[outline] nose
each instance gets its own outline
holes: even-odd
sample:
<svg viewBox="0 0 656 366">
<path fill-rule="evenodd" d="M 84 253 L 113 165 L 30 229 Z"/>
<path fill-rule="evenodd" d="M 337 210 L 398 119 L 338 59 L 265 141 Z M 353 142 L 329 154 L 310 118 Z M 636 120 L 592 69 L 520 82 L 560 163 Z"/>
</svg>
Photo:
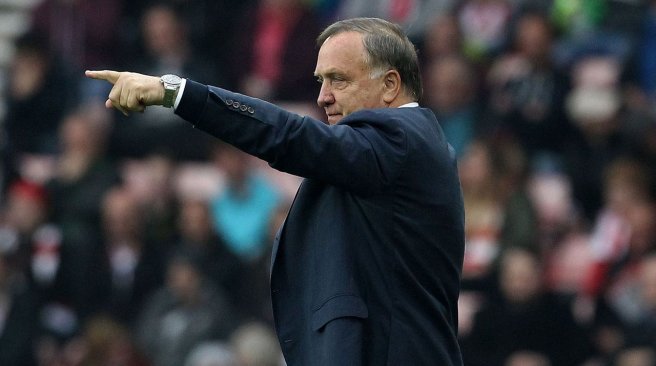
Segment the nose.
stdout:
<svg viewBox="0 0 656 366">
<path fill-rule="evenodd" d="M 321 83 L 321 88 L 318 96 L 317 103 L 319 107 L 324 108 L 329 105 L 334 103 L 334 96 L 331 91 L 329 85 L 326 81 L 323 81 L 322 85 Z"/>
</svg>

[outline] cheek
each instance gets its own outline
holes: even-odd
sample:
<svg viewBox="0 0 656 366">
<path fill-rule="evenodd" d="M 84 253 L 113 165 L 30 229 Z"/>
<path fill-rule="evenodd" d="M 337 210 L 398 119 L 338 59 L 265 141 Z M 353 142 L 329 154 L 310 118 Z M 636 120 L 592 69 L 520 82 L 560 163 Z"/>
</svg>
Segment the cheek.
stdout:
<svg viewBox="0 0 656 366">
<path fill-rule="evenodd" d="M 342 113 L 346 115 L 362 109 L 367 109 L 383 107 L 382 98 L 382 91 L 372 89 L 376 86 L 369 84 L 364 85 L 360 84 L 361 85 L 352 85 L 352 87 L 347 89 L 333 92 L 336 104 L 340 107 Z"/>
<path fill-rule="evenodd" d="M 343 99 L 342 104 L 344 107 L 344 109 L 348 109 L 349 113 L 351 113 L 363 109 L 369 109 L 378 107 L 378 101 L 372 93 L 361 90 L 357 92 L 351 94 L 347 97 Z"/>
<path fill-rule="evenodd" d="M 342 91 L 340 92 L 334 92 L 333 94 L 335 98 L 335 103 L 339 108 L 342 114 L 346 115 L 353 112 L 355 107 L 358 103 L 358 96 L 359 95 Z"/>
</svg>

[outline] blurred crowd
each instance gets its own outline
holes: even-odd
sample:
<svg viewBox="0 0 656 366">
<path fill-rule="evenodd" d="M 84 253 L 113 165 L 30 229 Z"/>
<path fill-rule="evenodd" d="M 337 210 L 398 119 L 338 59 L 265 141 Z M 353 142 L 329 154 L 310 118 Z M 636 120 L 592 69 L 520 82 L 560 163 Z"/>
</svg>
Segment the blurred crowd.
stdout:
<svg viewBox="0 0 656 366">
<path fill-rule="evenodd" d="M 462 351 L 467 366 L 655 366 L 656 357 L 656 0 L 130 0 L 43 0 L 32 10 L 29 31 L 17 39 L 5 99 L 7 112 L 0 125 L 0 365 L 31 366 L 219 366 L 282 365 L 282 360 L 273 329 L 268 286 L 271 240 L 288 209 L 300 181 L 199 132 L 166 109 L 157 107 L 127 118 L 103 107 L 109 86 L 83 77 L 83 70 L 112 68 L 158 75 L 172 73 L 272 101 L 298 113 L 324 118 L 315 103 L 318 87 L 312 75 L 317 52 L 315 36 L 335 19 L 358 16 L 378 16 L 401 24 L 418 48 L 424 80 L 423 106 L 433 110 L 457 153 L 466 209 L 466 243 L 459 322 Z"/>
</svg>

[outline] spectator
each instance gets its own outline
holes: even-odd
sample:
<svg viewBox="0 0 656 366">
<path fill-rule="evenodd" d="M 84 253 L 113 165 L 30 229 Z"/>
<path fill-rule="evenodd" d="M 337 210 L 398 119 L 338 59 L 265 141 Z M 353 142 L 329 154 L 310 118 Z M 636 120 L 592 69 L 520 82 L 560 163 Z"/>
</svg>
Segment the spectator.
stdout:
<svg viewBox="0 0 656 366">
<path fill-rule="evenodd" d="M 72 113 L 65 117 L 60 130 L 61 152 L 58 157 L 56 175 L 48 185 L 49 195 L 52 199 L 52 221 L 61 228 L 63 237 L 62 250 L 62 260 L 57 278 L 61 286 L 58 294 L 61 301 L 73 306 L 79 316 L 85 317 L 98 310 L 102 296 L 97 292 L 101 289 L 88 279 L 97 278 L 97 269 L 101 267 L 103 252 L 101 236 L 101 201 L 104 193 L 117 183 L 119 178 L 114 166 L 104 153 L 109 131 L 109 120 L 104 109 L 96 109 L 89 106 Z"/>
<path fill-rule="evenodd" d="M 553 52 L 555 62 L 561 66 L 568 66 L 578 58 L 596 54 L 608 54 L 624 63 L 631 55 L 631 48 L 636 27 L 639 21 L 635 14 L 640 14 L 644 6 L 639 2 L 627 3 L 615 0 L 554 0 L 551 7 L 551 18 L 562 35 Z"/>
<path fill-rule="evenodd" d="M 145 240 L 155 243 L 163 251 L 173 245 L 177 235 L 176 222 L 179 209 L 179 204 L 174 187 L 174 177 L 177 166 L 175 161 L 165 153 L 154 153 L 139 161 L 138 166 L 144 179 L 140 187 L 130 187 L 138 201 L 143 215 Z"/>
<path fill-rule="evenodd" d="M 223 239 L 215 231 L 211 219 L 208 203 L 198 200 L 184 200 L 180 206 L 180 212 L 177 223 L 179 235 L 178 244 L 183 247 L 198 254 L 201 262 L 201 268 L 205 276 L 222 291 L 227 294 L 232 305 L 246 318 L 254 316 L 261 318 L 261 311 L 254 311 L 255 308 L 260 308 L 260 301 L 267 295 L 255 290 L 263 286 L 254 286 L 253 281 L 269 281 L 265 274 L 258 272 L 247 271 L 247 266 L 243 264 L 239 257 L 228 249 Z M 262 277 L 257 279 L 256 275 Z"/>
<path fill-rule="evenodd" d="M 620 66 L 615 59 L 603 56 L 581 59 L 573 70 L 574 87 L 568 94 L 566 104 L 567 111 L 576 128 L 577 132 L 565 146 L 564 152 L 568 173 L 572 179 L 575 199 L 580 203 L 586 217 L 591 220 L 602 205 L 602 177 L 604 169 L 610 162 L 628 152 L 627 141 L 620 129 L 623 121 L 622 104 L 619 81 Z"/>
<path fill-rule="evenodd" d="M 137 58 L 130 66 L 139 72 L 154 74 L 177 73 L 214 83 L 221 81 L 215 68 L 209 66 L 193 54 L 186 25 L 174 7 L 163 3 L 156 3 L 145 9 L 141 22 L 141 29 L 146 55 L 141 59 Z M 179 117 L 172 115 L 165 110 L 155 108 L 147 111 L 128 123 L 118 124 L 113 138 L 112 150 L 114 154 L 120 156 L 139 157 L 165 151 L 175 159 L 203 159 L 208 154 L 209 140 L 205 134 L 187 127 Z"/>
<path fill-rule="evenodd" d="M 622 303 L 626 308 L 625 314 L 630 316 L 627 320 L 627 347 L 652 347 L 652 352 L 656 352 L 656 313 L 656 255 L 652 252 L 641 259 L 636 269 L 637 274 L 632 280 L 623 287 L 623 299 Z"/>
<path fill-rule="evenodd" d="M 656 212 L 653 207 L 653 200 L 648 193 L 650 185 L 643 167 L 631 160 L 619 159 L 610 164 L 606 171 L 604 187 L 605 204 L 599 214 L 592 231 L 589 245 L 592 252 L 593 263 L 586 275 L 587 279 L 581 295 L 583 299 L 589 298 L 592 313 L 591 332 L 598 357 L 609 359 L 625 344 L 624 326 L 632 311 L 633 306 L 626 307 L 625 293 L 628 289 L 627 285 L 637 276 L 636 268 L 641 258 L 653 248 L 654 234 L 652 223 L 656 216 Z"/>
<path fill-rule="evenodd" d="M 477 136 L 481 128 L 481 115 L 475 102 L 475 98 L 477 94 L 476 75 L 473 69 L 464 58 L 454 55 L 434 59 L 427 67 L 426 97 L 425 102 L 435 113 L 448 140 L 455 150 L 458 156 L 462 156 L 473 138 Z"/>
<path fill-rule="evenodd" d="M 574 321 L 570 308 L 543 289 L 541 266 L 539 257 L 524 249 L 510 249 L 503 253 L 499 263 L 499 279 L 500 299 L 491 299 L 476 316 L 473 328 L 464 346 L 465 364 L 493 366 L 498 365 L 518 364 L 517 358 L 526 357 L 529 351 L 534 364 L 547 364 L 563 366 L 580 364 L 587 355 L 587 347 L 582 331 Z"/>
<path fill-rule="evenodd" d="M 647 209 L 651 203 L 649 188 L 651 184 L 644 168 L 639 163 L 625 159 L 619 159 L 612 162 L 606 169 L 604 184 L 604 191 L 605 203 L 598 216 L 592 232 L 591 245 L 594 254 L 596 263 L 590 278 L 588 293 L 596 295 L 605 290 L 609 283 L 610 269 L 616 265 L 624 266 L 627 259 L 634 261 L 643 255 L 653 244 L 649 243 L 653 235 L 648 227 L 644 227 L 640 222 L 649 222 L 649 216 L 636 221 L 634 213 L 650 213 Z M 636 226 L 632 227 L 631 220 Z"/>
<path fill-rule="evenodd" d="M 547 288 L 562 296 L 569 298 L 575 298 L 582 293 L 586 283 L 586 276 L 593 262 L 592 253 L 589 243 L 589 235 L 587 226 L 583 222 L 580 211 L 576 206 L 572 194 L 571 183 L 569 177 L 557 167 L 542 166 L 535 168 L 528 180 L 528 195 L 536 211 L 537 231 L 537 246 L 542 254 L 545 267 L 545 279 Z"/>
<path fill-rule="evenodd" d="M 116 319 L 127 325 L 132 325 L 138 314 L 145 300 L 156 289 L 160 287 L 163 281 L 163 275 L 165 246 L 158 242 L 149 242 L 144 234 L 144 216 L 137 200 L 125 188 L 118 187 L 110 189 L 105 195 L 102 204 L 102 219 L 104 259 L 102 267 L 96 269 L 98 280 L 96 285 L 102 289 L 102 308 Z"/>
<path fill-rule="evenodd" d="M 656 353 L 653 348 L 647 347 L 636 347 L 622 350 L 615 358 L 613 365 L 618 366 L 650 366 L 656 364 Z"/>
<path fill-rule="evenodd" d="M 652 224 L 656 218 L 656 210 L 651 202 L 638 202 L 632 203 L 625 215 L 627 226 L 631 232 L 625 247 L 621 251 L 612 261 L 598 264 L 606 269 L 606 276 L 601 278 L 605 299 L 625 323 L 631 323 L 640 317 L 639 303 L 631 298 L 631 284 L 640 273 L 639 271 L 641 258 L 656 248 L 656 234 Z M 600 240 L 599 236 L 594 238 Z"/>
<path fill-rule="evenodd" d="M 199 259 L 195 253 L 180 251 L 171 257 L 166 270 L 166 284 L 151 297 L 145 306 L 139 319 L 136 334 L 138 342 L 142 350 L 153 362 L 153 366 L 175 366 L 182 365 L 196 344 L 213 339 L 226 340 L 234 328 L 236 319 L 225 297 L 214 287 L 209 285 L 207 279 L 201 271 Z"/>
<path fill-rule="evenodd" d="M 226 72 L 231 53 L 230 47 L 225 47 L 226 38 L 236 33 L 243 24 L 237 23 L 243 19 L 244 10 L 252 4 L 255 0 L 195 0 L 191 2 L 186 0 L 127 0 L 122 2 L 123 14 L 121 21 L 120 35 L 125 51 L 120 53 L 122 58 L 118 64 L 123 65 L 131 65 L 137 54 L 137 59 L 141 59 L 145 54 L 150 53 L 146 49 L 145 40 L 142 34 L 142 19 L 149 9 L 155 7 L 167 7 L 173 10 L 182 23 L 193 59 L 203 65 L 211 65 L 211 73 L 216 74 L 217 82 L 226 83 Z M 207 77 L 211 75 L 199 75 L 199 77 Z"/>
<path fill-rule="evenodd" d="M 185 0 L 167 0 L 182 18 L 187 28 L 187 33 L 195 59 L 207 60 L 205 64 L 209 64 L 216 77 L 217 82 L 227 86 L 230 78 L 227 74 L 234 54 L 232 47 L 225 47 L 225 40 L 243 31 L 244 26 L 245 12 L 255 4 L 258 0 L 196 0 L 192 2 Z M 201 76 L 208 77 L 208 73 Z"/>
<path fill-rule="evenodd" d="M 547 18 L 539 13 L 527 13 L 519 16 L 513 34 L 513 49 L 499 56 L 492 65 L 488 75 L 490 94 L 489 99 L 491 112 L 500 120 L 502 129 L 514 135 L 531 158 L 541 152 L 558 153 L 562 148 L 562 137 L 571 133 L 562 108 L 567 86 L 566 78 L 553 67 L 550 58 L 553 33 Z"/>
<path fill-rule="evenodd" d="M 54 154 L 57 149 L 57 132 L 61 120 L 69 110 L 76 95 L 76 85 L 67 65 L 61 63 L 49 53 L 46 43 L 42 36 L 34 34 L 26 34 L 18 39 L 15 44 L 16 52 L 10 67 L 9 78 L 6 123 L 2 126 L 5 130 L 7 142 L 5 157 L 15 170 L 19 169 L 20 160 L 22 155 L 27 153 L 46 154 Z"/>
<path fill-rule="evenodd" d="M 312 77 L 314 70 L 314 61 L 316 54 L 314 35 L 319 33 L 320 24 L 311 9 L 301 0 L 258 0 L 250 9 L 246 10 L 245 21 L 241 23 L 242 27 L 234 38 L 235 44 L 231 47 L 236 51 L 233 55 L 230 74 L 234 79 L 228 84 L 237 86 L 237 91 L 256 97 L 271 101 L 286 101 L 314 103 L 314 97 L 317 86 Z"/>
<path fill-rule="evenodd" d="M 499 239 L 502 223 L 502 199 L 498 194 L 498 190 L 493 183 L 498 179 L 491 150 L 483 141 L 471 143 L 467 151 L 459 161 L 459 173 L 463 192 L 465 207 L 465 229 L 466 247 L 463 271 L 463 278 L 479 278 L 489 274 L 490 268 L 499 253 Z"/>
<path fill-rule="evenodd" d="M 112 319 L 104 316 L 98 316 L 93 318 L 89 321 L 84 329 L 80 340 L 84 355 L 80 365 L 107 366 L 148 366 L 149 364 L 137 350 L 130 336 L 129 330 Z"/>
<path fill-rule="evenodd" d="M 226 345 L 221 342 L 207 342 L 199 345 L 192 351 L 185 362 L 184 366 L 235 366 L 236 364 L 235 357 L 231 349 Z"/>
<path fill-rule="evenodd" d="M 556 25 L 566 32 L 576 34 L 583 34 L 591 32 L 598 28 L 607 14 L 607 1 L 603 0 L 595 0 L 586 2 L 581 0 L 569 0 L 571 1 L 555 0 L 552 6 L 552 16 Z"/>
<path fill-rule="evenodd" d="M 35 365 L 33 354 L 37 330 L 38 304 L 35 294 L 29 288 L 23 276 L 17 256 L 18 250 L 18 243 L 3 232 L 0 236 L 0 365 L 29 366 Z"/>
<path fill-rule="evenodd" d="M 515 352 L 512 356 L 511 355 L 503 366 L 550 366 L 551 362 L 543 355 L 539 353 L 528 351 L 521 351 L 519 352 Z"/>
<path fill-rule="evenodd" d="M 489 58 L 495 56 L 503 47 L 506 40 L 510 21 L 512 13 L 512 6 L 508 0 L 467 0 L 460 3 L 457 10 L 457 14 L 462 32 L 465 54 L 474 61 L 479 62 L 487 62 Z"/>
<path fill-rule="evenodd" d="M 510 159 L 512 155 L 510 149 L 505 149 L 506 154 L 494 154 L 495 146 L 487 141 L 478 139 L 474 141 L 460 161 L 460 176 L 465 205 L 465 233 L 466 247 L 462 278 L 466 280 L 480 280 L 490 275 L 491 268 L 503 246 L 535 246 L 534 237 L 534 223 L 532 207 L 521 190 L 522 183 L 518 180 Z"/>
<path fill-rule="evenodd" d="M 458 19 L 453 12 L 446 12 L 439 15 L 432 20 L 423 37 L 422 45 L 418 56 L 423 67 L 425 67 L 443 57 L 452 56 L 464 55 L 463 36 Z"/>
<path fill-rule="evenodd" d="M 145 49 L 144 59 L 133 62 L 138 71 L 159 74 L 166 72 L 174 72 L 194 75 L 208 82 L 220 82 L 221 77 L 216 73 L 224 70 L 217 70 L 205 63 L 204 59 L 195 58 L 189 35 L 189 27 L 175 7 L 164 2 L 155 2 L 146 8 L 141 19 L 141 32 Z"/>
<path fill-rule="evenodd" d="M 113 50 L 117 47 L 117 27 L 121 14 L 120 2 L 109 0 L 79 1 L 56 0 L 44 0 L 34 10 L 32 20 L 34 30 L 48 38 L 52 54 L 62 58 L 67 64 L 72 65 L 78 70 L 93 68 L 105 68 L 116 63 Z"/>
<path fill-rule="evenodd" d="M 217 231 L 226 241 L 228 248 L 245 262 L 255 262 L 262 258 L 267 253 L 268 245 L 265 241 L 272 216 L 280 200 L 278 191 L 252 168 L 251 157 L 231 146 L 226 144 L 219 144 L 214 156 L 215 165 L 225 173 L 226 181 L 225 190 L 211 201 L 212 218 Z"/>
<path fill-rule="evenodd" d="M 531 174 L 527 183 L 531 201 L 536 210 L 537 228 L 537 245 L 542 251 L 547 252 L 558 247 L 566 237 L 580 226 L 580 215 L 574 203 L 570 178 L 558 168 L 537 167 Z"/>
<path fill-rule="evenodd" d="M 0 230 L 5 238 L 14 238 L 17 244 L 16 263 L 18 268 L 28 281 L 27 285 L 39 296 L 39 301 L 47 301 L 53 296 L 55 277 L 60 267 L 61 257 L 62 234 L 59 227 L 47 222 L 48 204 L 48 198 L 45 190 L 41 185 L 22 180 L 13 183 L 9 189 L 5 214 L 5 225 Z"/>
<path fill-rule="evenodd" d="M 274 333 L 270 329 L 263 325 L 258 323 L 246 323 L 237 329 L 231 337 L 231 343 L 235 352 L 239 366 L 278 366 L 282 359 L 282 354 Z"/>
</svg>

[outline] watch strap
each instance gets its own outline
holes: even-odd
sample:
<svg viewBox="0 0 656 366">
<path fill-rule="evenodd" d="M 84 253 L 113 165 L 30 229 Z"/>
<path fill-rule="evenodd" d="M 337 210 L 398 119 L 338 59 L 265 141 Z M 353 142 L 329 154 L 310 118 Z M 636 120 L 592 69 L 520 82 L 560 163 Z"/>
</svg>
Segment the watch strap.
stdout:
<svg viewBox="0 0 656 366">
<path fill-rule="evenodd" d="M 167 108 L 169 108 L 173 107 L 176 95 L 176 93 L 178 89 L 177 87 L 168 87 L 164 85 L 165 92 L 164 93 L 163 106 Z"/>
</svg>

